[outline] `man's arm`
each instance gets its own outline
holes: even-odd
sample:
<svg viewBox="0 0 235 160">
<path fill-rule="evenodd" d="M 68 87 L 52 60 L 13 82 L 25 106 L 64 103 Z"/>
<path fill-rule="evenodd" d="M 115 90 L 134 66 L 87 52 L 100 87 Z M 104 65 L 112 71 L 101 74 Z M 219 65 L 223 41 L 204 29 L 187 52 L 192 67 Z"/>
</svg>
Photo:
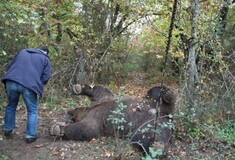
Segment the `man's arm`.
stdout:
<svg viewBox="0 0 235 160">
<path fill-rule="evenodd" d="M 47 58 L 44 68 L 41 78 L 42 83 L 45 85 L 46 85 L 51 77 L 51 64 L 49 60 L 47 59 L 49 58 Z"/>
</svg>

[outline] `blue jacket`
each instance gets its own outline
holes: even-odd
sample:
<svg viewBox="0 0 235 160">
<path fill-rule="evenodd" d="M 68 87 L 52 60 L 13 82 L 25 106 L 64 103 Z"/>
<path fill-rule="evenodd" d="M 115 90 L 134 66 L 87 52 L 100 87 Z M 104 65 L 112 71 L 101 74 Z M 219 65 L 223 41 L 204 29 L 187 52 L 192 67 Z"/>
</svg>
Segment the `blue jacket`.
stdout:
<svg viewBox="0 0 235 160">
<path fill-rule="evenodd" d="M 11 80 L 19 83 L 27 88 L 32 90 L 37 93 L 38 97 L 42 97 L 43 93 L 43 88 L 45 84 L 47 84 L 48 81 L 51 77 L 51 64 L 47 55 L 42 51 L 38 49 L 34 48 L 30 48 L 28 49 L 24 49 L 17 53 L 17 54 L 13 59 L 8 66 L 7 71 L 4 76 L 2 80 L 2 81 L 5 85 L 6 80 Z"/>
</svg>

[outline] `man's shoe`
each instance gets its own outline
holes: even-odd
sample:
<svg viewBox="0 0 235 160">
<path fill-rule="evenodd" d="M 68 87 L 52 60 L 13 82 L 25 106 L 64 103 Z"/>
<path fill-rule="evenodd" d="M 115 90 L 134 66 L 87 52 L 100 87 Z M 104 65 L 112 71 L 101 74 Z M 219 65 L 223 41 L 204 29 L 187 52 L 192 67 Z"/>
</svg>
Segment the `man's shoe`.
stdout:
<svg viewBox="0 0 235 160">
<path fill-rule="evenodd" d="M 29 144 L 35 142 L 37 138 L 26 138 L 26 143 Z"/>
<path fill-rule="evenodd" d="M 11 134 L 13 130 L 8 130 L 10 131 L 4 131 L 4 136 L 9 137 Z"/>
</svg>

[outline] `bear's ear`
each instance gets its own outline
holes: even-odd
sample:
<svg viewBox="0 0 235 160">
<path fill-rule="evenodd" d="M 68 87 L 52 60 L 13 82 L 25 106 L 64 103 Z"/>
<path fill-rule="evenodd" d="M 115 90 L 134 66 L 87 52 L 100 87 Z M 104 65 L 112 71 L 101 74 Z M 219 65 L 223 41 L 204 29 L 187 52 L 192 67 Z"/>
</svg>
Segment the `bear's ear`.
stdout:
<svg viewBox="0 0 235 160">
<path fill-rule="evenodd" d="M 72 91 L 73 89 L 74 94 L 80 94 L 82 89 L 81 90 L 81 85 L 80 84 L 76 84 L 72 86 Z"/>
</svg>

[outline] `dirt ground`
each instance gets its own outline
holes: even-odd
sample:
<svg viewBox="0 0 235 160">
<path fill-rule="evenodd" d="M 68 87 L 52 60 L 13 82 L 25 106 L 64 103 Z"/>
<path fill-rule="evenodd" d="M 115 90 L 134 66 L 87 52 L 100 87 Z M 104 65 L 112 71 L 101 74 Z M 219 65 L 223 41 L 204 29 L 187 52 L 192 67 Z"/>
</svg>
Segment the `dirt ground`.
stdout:
<svg viewBox="0 0 235 160">
<path fill-rule="evenodd" d="M 118 143 L 124 148 L 118 150 L 116 146 L 117 142 L 114 138 L 105 138 L 105 137 L 93 140 L 89 142 L 69 141 L 62 140 L 51 136 L 49 134 L 49 129 L 51 125 L 54 121 L 62 121 L 65 119 L 65 115 L 64 111 L 46 111 L 41 109 L 39 118 L 39 122 L 38 131 L 39 137 L 36 142 L 30 144 L 26 144 L 25 139 L 25 133 L 26 115 L 24 107 L 21 107 L 17 112 L 17 127 L 11 137 L 7 138 L 3 136 L 2 129 L 0 132 L 0 160 L 61 160 L 65 159 L 72 160 L 91 160 L 95 159 L 100 160 L 121 160 L 119 159 L 136 160 L 141 159 L 142 155 L 138 152 L 126 146 L 125 141 L 119 140 L 118 139 Z M 233 145 L 213 140 L 209 137 L 205 138 L 204 140 L 200 140 L 193 142 L 189 142 L 187 139 L 176 137 L 174 143 L 169 150 L 169 153 L 166 159 L 175 160 L 175 159 L 184 160 L 192 159 L 217 160 L 235 160 L 235 149 Z M 0 117 L 1 126 L 3 124 L 3 117 Z"/>
<path fill-rule="evenodd" d="M 110 160 L 114 159 L 119 156 L 120 150 L 118 152 L 115 147 L 115 139 L 109 138 L 104 137 L 99 139 L 95 139 L 89 142 L 67 141 L 54 137 L 49 136 L 49 129 L 52 123 L 56 121 L 61 121 L 65 120 L 65 111 L 58 111 L 59 114 L 53 114 L 58 112 L 56 111 L 40 111 L 39 121 L 38 128 L 38 134 L 39 138 L 35 142 L 27 145 L 25 141 L 26 115 L 24 107 L 20 107 L 17 111 L 17 117 L 16 124 L 17 122 L 17 127 L 11 136 L 6 138 L 3 134 L 3 130 L 0 130 L 0 160 L 60 160 L 64 159 L 73 160 L 81 160 L 79 159 L 90 160 L 96 159 L 99 160 Z M 133 150 L 123 151 L 121 152 L 125 152 L 130 160 L 133 159 L 140 159 L 142 155 L 140 153 Z M 0 120 L 1 125 L 3 128 L 3 118 L 1 115 Z M 119 140 L 119 143 L 125 143 L 125 141 Z"/>
</svg>

